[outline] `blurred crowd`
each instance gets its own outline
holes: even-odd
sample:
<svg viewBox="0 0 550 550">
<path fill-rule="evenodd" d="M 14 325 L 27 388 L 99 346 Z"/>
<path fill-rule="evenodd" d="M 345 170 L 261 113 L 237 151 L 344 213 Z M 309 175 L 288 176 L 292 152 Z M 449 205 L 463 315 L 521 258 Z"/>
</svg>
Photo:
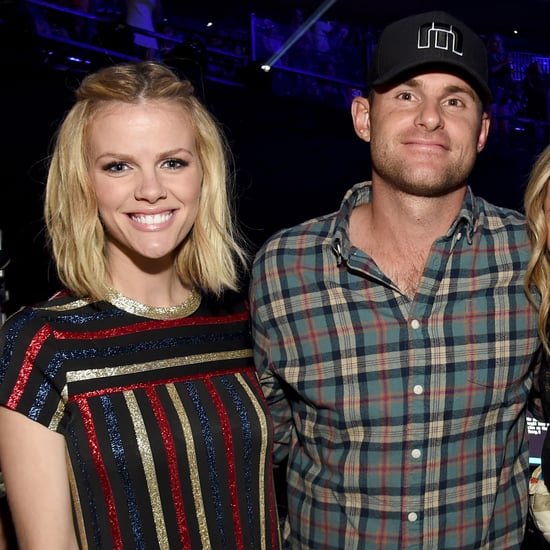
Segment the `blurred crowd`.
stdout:
<svg viewBox="0 0 550 550">
<path fill-rule="evenodd" d="M 273 94 L 303 97 L 341 107 L 348 107 L 353 97 L 361 93 L 371 53 L 378 37 L 378 31 L 373 26 L 353 24 L 321 17 L 316 19 L 308 16 L 302 9 L 291 9 L 286 20 L 276 20 L 251 14 L 247 25 L 213 24 L 203 19 L 188 18 L 176 20 L 165 13 L 159 0 L 56 0 L 60 10 L 53 10 L 39 0 L 26 0 L 38 33 L 53 36 L 60 40 L 83 42 L 99 48 L 107 48 L 132 58 L 185 59 L 199 65 L 205 76 L 232 84 L 239 84 L 250 75 L 250 69 L 272 60 L 271 83 Z M 497 120 L 495 131 L 506 134 L 516 131 L 536 132 L 528 121 L 541 121 L 543 132 L 548 132 L 550 93 L 550 52 L 535 52 L 515 51 L 511 40 L 508 48 L 502 35 L 494 33 L 486 37 L 494 99 L 493 114 Z"/>
</svg>

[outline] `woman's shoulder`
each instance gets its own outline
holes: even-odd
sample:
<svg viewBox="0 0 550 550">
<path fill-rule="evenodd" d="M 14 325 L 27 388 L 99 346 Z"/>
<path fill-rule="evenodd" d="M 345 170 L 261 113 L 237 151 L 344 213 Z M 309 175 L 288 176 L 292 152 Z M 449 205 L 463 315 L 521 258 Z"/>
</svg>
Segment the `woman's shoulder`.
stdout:
<svg viewBox="0 0 550 550">
<path fill-rule="evenodd" d="M 60 291 L 43 300 L 31 304 L 22 306 L 17 310 L 10 314 L 1 328 L 4 333 L 8 330 L 12 331 L 16 328 L 20 329 L 31 325 L 36 327 L 50 323 L 58 316 L 65 316 L 72 312 L 86 308 L 93 307 L 93 304 L 88 300 L 76 297 L 67 291 Z"/>
</svg>

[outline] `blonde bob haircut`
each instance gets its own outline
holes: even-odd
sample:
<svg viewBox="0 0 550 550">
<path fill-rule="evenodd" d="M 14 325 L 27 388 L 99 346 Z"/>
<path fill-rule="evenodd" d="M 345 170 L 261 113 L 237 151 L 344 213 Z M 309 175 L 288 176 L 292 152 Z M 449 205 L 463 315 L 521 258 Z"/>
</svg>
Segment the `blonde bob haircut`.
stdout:
<svg viewBox="0 0 550 550">
<path fill-rule="evenodd" d="M 89 175 L 89 125 L 97 113 L 114 102 L 137 103 L 145 101 L 166 101 L 178 103 L 193 125 L 199 159 L 203 169 L 203 177 L 199 210 L 194 226 L 176 252 L 175 267 L 183 283 L 218 296 L 227 288 L 237 290 L 242 269 L 246 269 L 248 261 L 246 241 L 237 228 L 234 212 L 234 180 L 233 159 L 226 139 L 218 123 L 193 92 L 192 83 L 179 78 L 174 71 L 161 63 L 153 61 L 142 61 L 135 63 L 126 63 L 103 68 L 85 77 L 76 91 L 76 102 L 66 115 L 57 132 L 47 178 L 44 211 L 48 239 L 60 281 L 78 297 L 94 300 L 104 299 L 108 292 L 109 275 L 105 252 L 106 234 L 99 217 L 96 199 Z"/>
<path fill-rule="evenodd" d="M 545 211 L 545 202 L 550 181 L 550 145 L 548 145 L 537 158 L 532 168 L 525 193 L 524 204 L 527 221 L 527 227 L 532 249 L 525 280 L 525 289 L 530 300 L 538 309 L 538 333 L 546 352 L 550 356 L 550 346 L 548 338 L 548 327 L 550 312 L 550 252 L 548 248 L 548 224 L 550 220 L 550 212 Z"/>
</svg>

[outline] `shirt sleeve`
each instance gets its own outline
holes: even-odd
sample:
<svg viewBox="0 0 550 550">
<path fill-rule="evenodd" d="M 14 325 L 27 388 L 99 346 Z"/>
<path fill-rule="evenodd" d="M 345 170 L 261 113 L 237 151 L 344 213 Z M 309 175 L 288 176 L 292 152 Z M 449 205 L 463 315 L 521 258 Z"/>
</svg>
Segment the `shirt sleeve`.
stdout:
<svg viewBox="0 0 550 550">
<path fill-rule="evenodd" d="M 270 409 L 274 424 L 274 438 L 275 443 L 274 454 L 274 463 L 280 463 L 287 457 L 289 444 L 294 427 L 289 396 L 290 389 L 276 373 L 273 362 L 273 352 L 277 345 L 273 337 L 270 338 L 266 320 L 262 319 L 262 311 L 265 309 L 260 306 L 261 299 L 259 295 L 261 287 L 252 278 L 250 293 L 252 335 L 255 365 L 258 373 L 262 389 Z"/>
<path fill-rule="evenodd" d="M 19 412 L 53 430 L 58 430 L 58 421 L 64 408 L 62 393 L 65 383 L 65 375 L 60 368 L 60 355 L 55 344 L 55 334 L 48 324 L 41 319 L 36 310 L 29 308 L 24 308 L 10 317 L 0 329 L 0 404 L 12 410 Z"/>
</svg>

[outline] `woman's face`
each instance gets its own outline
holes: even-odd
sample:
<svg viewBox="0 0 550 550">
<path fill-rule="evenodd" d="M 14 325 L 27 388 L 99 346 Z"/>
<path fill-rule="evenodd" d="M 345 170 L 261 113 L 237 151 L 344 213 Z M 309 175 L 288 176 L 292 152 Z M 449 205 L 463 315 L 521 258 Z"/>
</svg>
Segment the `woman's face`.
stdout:
<svg viewBox="0 0 550 550">
<path fill-rule="evenodd" d="M 112 102 L 96 114 L 89 129 L 90 157 L 90 174 L 97 201 L 99 214 L 107 235 L 107 259 L 112 269 L 117 262 L 129 260 L 140 263 L 173 262 L 176 250 L 191 230 L 199 209 L 203 172 L 196 148 L 195 133 L 189 117 L 178 103 L 167 101 L 148 101 L 137 104 Z"/>
</svg>

